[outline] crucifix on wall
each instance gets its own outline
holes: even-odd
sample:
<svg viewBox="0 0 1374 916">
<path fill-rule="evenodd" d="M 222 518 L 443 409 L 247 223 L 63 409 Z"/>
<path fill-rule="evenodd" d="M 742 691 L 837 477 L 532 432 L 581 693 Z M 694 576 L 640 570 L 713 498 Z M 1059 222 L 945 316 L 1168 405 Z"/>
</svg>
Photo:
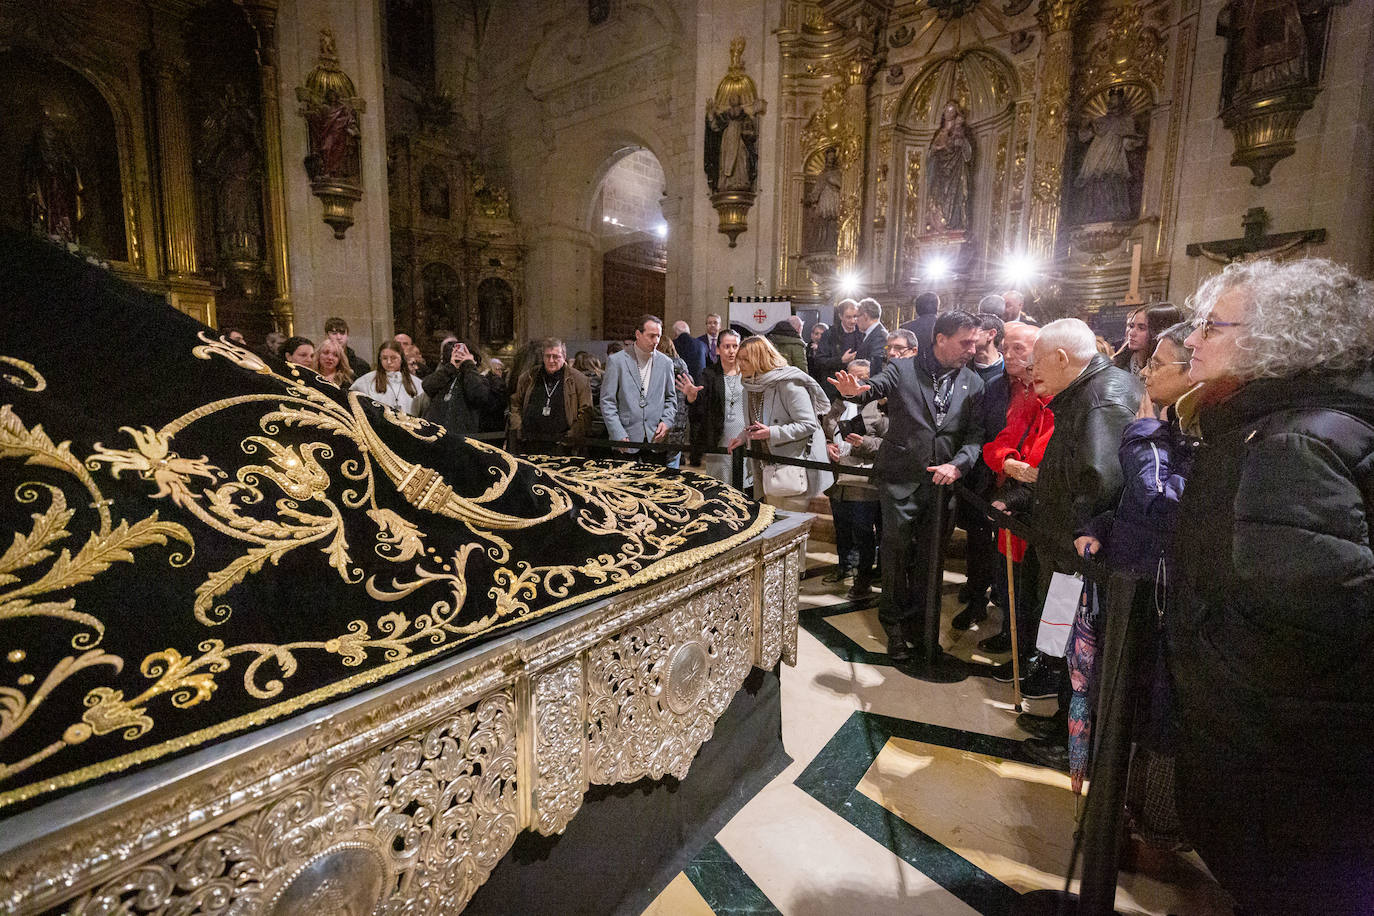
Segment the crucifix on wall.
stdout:
<svg viewBox="0 0 1374 916">
<path fill-rule="evenodd" d="M 1304 244 L 1319 244 L 1326 240 L 1326 229 L 1310 229 L 1269 235 L 1266 231 L 1270 218 L 1264 207 L 1254 207 L 1247 211 L 1242 221 L 1244 235 L 1240 238 L 1188 244 L 1185 250 L 1188 256 L 1202 256 L 1218 263 L 1225 264 L 1237 261 L 1279 256 Z"/>
</svg>

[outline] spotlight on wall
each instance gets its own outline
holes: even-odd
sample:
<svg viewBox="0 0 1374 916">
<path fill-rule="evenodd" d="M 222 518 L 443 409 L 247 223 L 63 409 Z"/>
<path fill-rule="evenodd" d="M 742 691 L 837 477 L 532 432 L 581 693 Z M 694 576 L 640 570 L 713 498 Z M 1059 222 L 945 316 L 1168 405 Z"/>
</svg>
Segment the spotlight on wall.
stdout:
<svg viewBox="0 0 1374 916">
<path fill-rule="evenodd" d="M 1040 272 L 1040 266 L 1036 259 L 1026 254 L 1017 254 L 1009 256 L 1002 266 L 1002 278 L 1008 286 L 1016 288 L 1023 288 L 1033 285 Z"/>
<path fill-rule="evenodd" d="M 656 227 L 655 232 L 660 239 L 666 239 L 668 235 L 668 225 L 666 222 L 662 222 Z"/>
<path fill-rule="evenodd" d="M 923 279 L 929 281 L 939 281 L 948 278 L 951 273 L 951 265 L 948 259 L 943 257 L 933 257 L 925 262 Z"/>
<path fill-rule="evenodd" d="M 838 290 L 842 297 L 851 298 L 857 294 L 859 290 L 859 284 L 857 275 L 851 272 L 846 272 L 840 274 L 837 278 Z"/>
</svg>

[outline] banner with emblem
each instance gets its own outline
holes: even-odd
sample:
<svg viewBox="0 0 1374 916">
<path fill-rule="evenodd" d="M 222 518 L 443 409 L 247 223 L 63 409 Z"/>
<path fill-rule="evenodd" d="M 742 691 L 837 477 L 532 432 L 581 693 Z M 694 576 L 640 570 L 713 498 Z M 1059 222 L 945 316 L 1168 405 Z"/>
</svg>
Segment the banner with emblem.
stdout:
<svg viewBox="0 0 1374 916">
<path fill-rule="evenodd" d="M 730 325 L 744 327 L 758 334 L 765 334 L 781 321 L 792 315 L 791 301 L 754 298 L 737 300 L 730 300 L 728 319 Z"/>
</svg>

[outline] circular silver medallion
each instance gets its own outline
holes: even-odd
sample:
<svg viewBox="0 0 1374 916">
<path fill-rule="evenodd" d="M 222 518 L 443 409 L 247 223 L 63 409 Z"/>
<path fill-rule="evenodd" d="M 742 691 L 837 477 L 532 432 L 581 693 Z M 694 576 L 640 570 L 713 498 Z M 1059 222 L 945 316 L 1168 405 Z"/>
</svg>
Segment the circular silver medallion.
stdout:
<svg viewBox="0 0 1374 916">
<path fill-rule="evenodd" d="M 370 916 L 383 898 L 388 875 L 387 861 L 376 847 L 362 842 L 343 842 L 323 851 L 312 857 L 292 874 L 274 897 L 267 910 L 268 916 L 298 916 L 302 914 L 331 914 L 335 916 Z"/>
<path fill-rule="evenodd" d="M 709 658 L 703 645 L 696 641 L 689 641 L 679 646 L 670 653 L 667 671 L 665 693 L 667 705 L 672 712 L 679 714 L 687 712 L 700 700 L 706 689 Z"/>
</svg>

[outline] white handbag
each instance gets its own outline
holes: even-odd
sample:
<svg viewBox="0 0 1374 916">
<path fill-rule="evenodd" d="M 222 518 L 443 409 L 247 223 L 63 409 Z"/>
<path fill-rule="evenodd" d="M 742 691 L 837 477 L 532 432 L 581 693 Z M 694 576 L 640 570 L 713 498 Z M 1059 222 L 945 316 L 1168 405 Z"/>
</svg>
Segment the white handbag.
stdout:
<svg viewBox="0 0 1374 916">
<path fill-rule="evenodd" d="M 1085 584 L 1081 576 L 1055 572 L 1053 576 L 1046 599 L 1036 642 L 1036 648 L 1047 655 L 1061 658 L 1065 656 L 1068 642 Z"/>
<path fill-rule="evenodd" d="M 801 467 L 786 465 L 766 464 L 762 472 L 762 486 L 766 496 L 778 498 L 802 495 L 808 491 L 808 479 L 806 469 Z"/>
</svg>

